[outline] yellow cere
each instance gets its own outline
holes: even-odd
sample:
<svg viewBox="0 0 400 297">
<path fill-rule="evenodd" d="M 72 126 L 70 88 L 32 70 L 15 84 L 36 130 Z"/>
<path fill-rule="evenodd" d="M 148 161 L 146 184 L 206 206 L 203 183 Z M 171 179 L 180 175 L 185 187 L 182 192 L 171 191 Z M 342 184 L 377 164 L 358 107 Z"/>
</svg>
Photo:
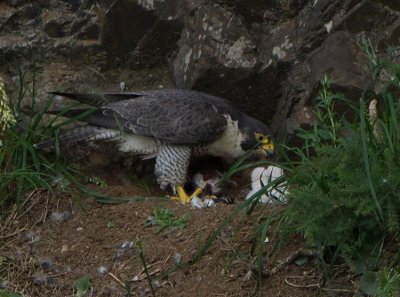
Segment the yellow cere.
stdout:
<svg viewBox="0 0 400 297">
<path fill-rule="evenodd" d="M 264 150 L 272 153 L 274 149 L 274 144 L 271 142 L 269 137 L 264 135 L 264 134 L 255 132 L 255 136 L 257 140 L 260 144 L 261 148 L 264 149 Z"/>
<path fill-rule="evenodd" d="M 274 144 L 272 143 L 267 143 L 269 144 L 265 144 L 261 145 L 262 149 L 263 149 L 268 152 L 272 153 L 274 150 Z"/>
</svg>

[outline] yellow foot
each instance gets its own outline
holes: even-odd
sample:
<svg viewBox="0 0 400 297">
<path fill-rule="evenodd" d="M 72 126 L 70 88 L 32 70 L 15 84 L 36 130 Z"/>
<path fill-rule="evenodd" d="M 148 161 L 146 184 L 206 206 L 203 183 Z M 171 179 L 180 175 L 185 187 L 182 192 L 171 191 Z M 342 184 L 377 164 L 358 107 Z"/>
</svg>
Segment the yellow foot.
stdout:
<svg viewBox="0 0 400 297">
<path fill-rule="evenodd" d="M 195 188 L 197 189 L 189 196 L 185 191 L 183 187 L 184 186 L 178 185 L 176 187 L 176 192 L 177 196 L 172 196 L 171 199 L 182 204 L 185 204 L 190 202 L 192 198 L 199 195 L 203 191 L 199 188 Z"/>
<path fill-rule="evenodd" d="M 207 199 L 216 200 L 219 198 L 215 195 L 206 195 L 205 199 L 206 198 Z"/>
</svg>

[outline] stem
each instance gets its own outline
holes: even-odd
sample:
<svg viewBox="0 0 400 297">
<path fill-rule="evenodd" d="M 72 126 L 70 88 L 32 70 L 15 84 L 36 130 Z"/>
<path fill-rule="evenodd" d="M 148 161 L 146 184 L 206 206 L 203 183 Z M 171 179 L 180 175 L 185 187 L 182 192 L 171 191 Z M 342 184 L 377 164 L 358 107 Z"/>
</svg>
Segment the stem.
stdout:
<svg viewBox="0 0 400 297">
<path fill-rule="evenodd" d="M 336 129 L 335 124 L 332 113 L 331 108 L 332 107 L 328 107 L 328 113 L 332 129 L 332 132 L 334 144 L 336 147 Z"/>
<path fill-rule="evenodd" d="M 139 256 L 141 260 L 142 264 L 144 268 L 144 271 L 146 275 L 146 278 L 149 284 L 151 291 L 153 297 L 157 296 L 155 294 L 155 292 L 152 283 L 151 279 L 146 262 L 143 252 L 142 244 L 139 240 L 137 243 L 138 250 L 139 252 Z"/>
</svg>

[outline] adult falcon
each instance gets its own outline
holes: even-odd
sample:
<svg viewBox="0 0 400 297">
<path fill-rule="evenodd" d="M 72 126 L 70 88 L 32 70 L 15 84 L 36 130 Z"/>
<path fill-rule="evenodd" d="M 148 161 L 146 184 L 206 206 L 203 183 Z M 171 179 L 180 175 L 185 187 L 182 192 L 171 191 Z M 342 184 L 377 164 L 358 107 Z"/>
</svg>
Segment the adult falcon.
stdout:
<svg viewBox="0 0 400 297">
<path fill-rule="evenodd" d="M 197 189 L 190 197 L 183 188 L 186 179 L 188 166 L 192 156 L 209 155 L 232 159 L 238 158 L 248 151 L 256 148 L 263 151 L 266 155 L 271 156 L 274 151 L 274 144 L 271 138 L 271 133 L 265 124 L 247 115 L 236 108 L 227 100 L 200 92 L 191 90 L 170 89 L 116 94 L 90 94 L 55 92 L 51 94 L 67 97 L 91 106 L 86 108 L 72 109 L 60 114 L 65 117 L 76 118 L 89 124 L 74 129 L 58 136 L 58 142 L 61 148 L 69 147 L 73 144 L 81 141 L 116 140 L 119 151 L 151 158 L 156 157 L 155 170 L 155 175 L 160 186 L 163 190 L 170 186 L 177 197 L 173 197 L 182 203 L 188 203 L 201 190 Z M 41 149 L 55 149 L 55 139 L 49 139 L 35 145 Z"/>
</svg>

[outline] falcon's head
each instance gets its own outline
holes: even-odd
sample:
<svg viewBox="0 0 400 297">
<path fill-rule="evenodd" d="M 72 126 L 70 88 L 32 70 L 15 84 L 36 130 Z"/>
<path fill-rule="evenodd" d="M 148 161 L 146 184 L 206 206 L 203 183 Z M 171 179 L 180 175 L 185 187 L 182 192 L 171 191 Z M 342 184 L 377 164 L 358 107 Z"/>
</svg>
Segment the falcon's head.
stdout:
<svg viewBox="0 0 400 297">
<path fill-rule="evenodd" d="M 272 157 L 274 153 L 275 147 L 272 137 L 272 133 L 265 124 L 253 118 L 249 117 L 245 117 L 239 121 L 239 129 L 247 136 L 240 144 L 243 150 L 247 151 L 255 148 L 260 151 L 264 152 L 268 157 Z"/>
</svg>

